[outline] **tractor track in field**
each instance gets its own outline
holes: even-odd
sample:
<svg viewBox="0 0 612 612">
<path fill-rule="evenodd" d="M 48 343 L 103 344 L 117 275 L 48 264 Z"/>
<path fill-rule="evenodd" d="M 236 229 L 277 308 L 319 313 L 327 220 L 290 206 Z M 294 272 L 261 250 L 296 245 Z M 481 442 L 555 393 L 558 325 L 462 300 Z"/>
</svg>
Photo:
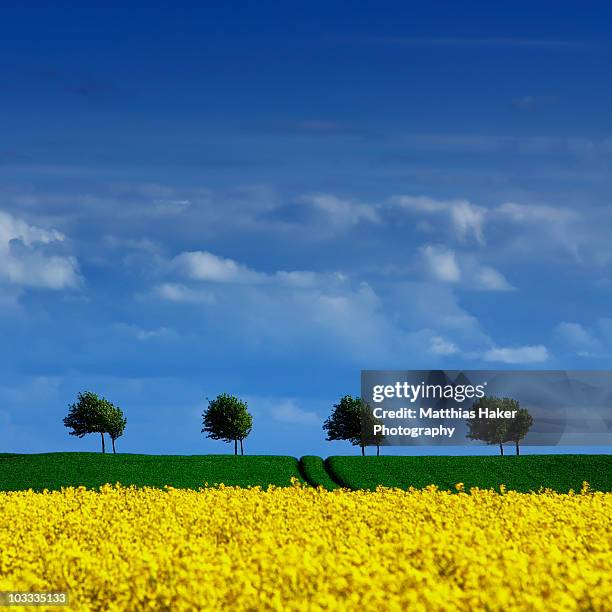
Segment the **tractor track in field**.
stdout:
<svg viewBox="0 0 612 612">
<path fill-rule="evenodd" d="M 314 487 L 322 486 L 328 490 L 332 490 L 342 488 L 351 488 L 344 484 L 339 482 L 329 468 L 328 462 L 317 456 L 304 456 L 299 459 L 298 465 L 300 473 L 305 481 L 310 485 Z"/>
</svg>

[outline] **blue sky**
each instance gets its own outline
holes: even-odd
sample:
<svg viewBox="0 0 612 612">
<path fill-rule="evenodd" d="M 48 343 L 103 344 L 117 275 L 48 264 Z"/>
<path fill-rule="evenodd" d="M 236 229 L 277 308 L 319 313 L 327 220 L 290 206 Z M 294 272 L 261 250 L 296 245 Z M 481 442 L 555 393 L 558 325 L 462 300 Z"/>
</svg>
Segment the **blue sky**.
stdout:
<svg viewBox="0 0 612 612">
<path fill-rule="evenodd" d="M 612 346 L 612 209 L 610 205 L 612 150 L 609 9 L 604 2 L 584 8 L 556 3 L 445 3 L 416 7 L 406 3 L 238 3 L 224 4 L 88 3 L 84 5 L 21 3 L 3 9 L 0 34 L 0 425 L 3 451 L 95 450 L 99 441 L 69 437 L 60 421 L 79 390 L 96 390 L 124 408 L 129 428 L 117 447 L 126 452 L 191 453 L 231 451 L 199 433 L 205 398 L 227 391 L 248 399 L 256 427 L 245 448 L 249 453 L 328 454 L 355 452 L 349 445 L 325 442 L 320 424 L 341 394 L 358 394 L 360 369 L 498 368 L 609 369 Z"/>
</svg>

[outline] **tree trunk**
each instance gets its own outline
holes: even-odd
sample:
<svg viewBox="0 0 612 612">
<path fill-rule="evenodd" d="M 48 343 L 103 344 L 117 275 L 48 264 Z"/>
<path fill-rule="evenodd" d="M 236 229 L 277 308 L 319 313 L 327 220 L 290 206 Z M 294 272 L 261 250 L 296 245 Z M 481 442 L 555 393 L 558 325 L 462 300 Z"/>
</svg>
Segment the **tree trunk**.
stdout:
<svg viewBox="0 0 612 612">
<path fill-rule="evenodd" d="M 362 443 L 361 448 L 361 455 L 364 456 L 365 456 L 365 447 Z"/>
<path fill-rule="evenodd" d="M 520 455 L 519 446 L 519 441 L 517 440 L 515 441 L 516 449 L 516 455 Z"/>
<path fill-rule="evenodd" d="M 102 453 L 105 453 L 105 443 L 104 434 L 105 433 L 101 432 L 102 451 Z"/>
<path fill-rule="evenodd" d="M 115 443 L 115 439 L 113 438 L 111 438 L 112 442 L 113 454 L 116 454 Z"/>
<path fill-rule="evenodd" d="M 377 444 L 377 456 L 380 456 L 380 445 Z"/>
<path fill-rule="evenodd" d="M 243 449 L 243 441 L 241 438 L 240 442 L 240 446 L 241 456 L 245 455 L 244 454 Z"/>
<path fill-rule="evenodd" d="M 499 444 L 500 450 L 500 452 L 501 456 L 505 456 L 504 455 L 503 445 L 501 441 Z"/>
<path fill-rule="evenodd" d="M 237 457 L 238 452 L 237 454 L 237 441 L 238 443 L 237 439 L 234 440 L 235 446 L 235 454 Z"/>
</svg>

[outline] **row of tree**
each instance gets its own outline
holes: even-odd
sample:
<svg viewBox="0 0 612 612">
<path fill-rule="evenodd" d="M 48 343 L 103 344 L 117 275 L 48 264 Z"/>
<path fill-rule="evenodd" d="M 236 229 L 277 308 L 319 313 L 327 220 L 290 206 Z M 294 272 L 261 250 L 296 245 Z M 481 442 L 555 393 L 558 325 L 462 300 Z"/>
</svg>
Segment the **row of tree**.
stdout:
<svg viewBox="0 0 612 612">
<path fill-rule="evenodd" d="M 123 435 L 127 422 L 122 410 L 103 397 L 89 391 L 78 394 L 77 401 L 69 406 L 69 412 L 63 420 L 64 425 L 71 430 L 69 434 L 81 438 L 89 434 L 99 434 L 101 438 L 102 452 L 106 453 L 105 434 L 109 436 L 112 442 L 113 453 L 116 453 L 115 441 Z M 240 444 L 240 453 L 244 455 L 243 442 L 252 430 L 253 416 L 248 412 L 246 402 L 227 394 L 222 394 L 213 400 L 209 400 L 209 404 L 203 415 L 203 432 L 207 433 L 210 438 L 234 443 L 235 455 Z"/>
<path fill-rule="evenodd" d="M 533 419 L 527 410 L 521 407 L 515 399 L 488 396 L 480 399 L 472 406 L 477 415 L 481 409 L 491 412 L 514 413 L 514 418 L 481 418 L 477 416 L 467 421 L 469 431 L 467 438 L 499 445 L 501 455 L 504 454 L 503 443 L 513 442 L 518 456 L 520 442 L 527 434 L 533 423 Z M 373 433 L 374 425 L 382 422 L 374 416 L 369 405 L 359 397 L 345 395 L 334 406 L 330 415 L 323 424 L 327 441 L 342 440 L 361 447 L 361 454 L 365 455 L 365 446 L 376 445 L 378 457 L 384 437 Z M 70 406 L 68 415 L 64 419 L 65 426 L 71 429 L 70 434 L 80 437 L 93 433 L 101 435 L 102 452 L 105 452 L 105 434 L 109 435 L 115 453 L 115 440 L 123 434 L 127 421 L 120 408 L 90 392 L 78 394 L 77 402 Z M 234 454 L 244 454 L 243 442 L 252 431 L 253 417 L 248 411 L 247 403 L 235 396 L 224 393 L 211 400 L 202 415 L 203 423 L 202 433 L 206 433 L 209 438 L 234 444 Z"/>
<path fill-rule="evenodd" d="M 533 424 L 533 418 L 526 409 L 521 407 L 518 400 L 488 396 L 476 401 L 472 407 L 476 416 L 468 421 L 468 438 L 485 442 L 490 445 L 499 445 L 501 455 L 504 455 L 503 443 L 511 442 L 515 444 L 516 454 L 520 455 L 519 444 L 527 434 Z M 375 445 L 377 449 L 377 457 L 380 453 L 380 446 L 384 436 L 373 434 L 374 425 L 381 422 L 374 416 L 369 405 L 360 398 L 346 395 L 334 407 L 330 416 L 323 424 L 323 428 L 327 433 L 327 440 L 344 440 L 361 447 L 361 454 L 365 456 L 365 446 Z M 510 418 L 488 418 L 480 417 L 480 410 L 497 414 L 515 414 Z"/>
<path fill-rule="evenodd" d="M 471 439 L 483 441 L 491 445 L 499 445 L 500 453 L 503 457 L 504 453 L 503 443 L 511 442 L 515 444 L 516 455 L 520 455 L 519 443 L 527 434 L 533 424 L 533 418 L 525 408 L 521 408 L 519 402 L 511 398 L 502 398 L 489 396 L 481 399 L 474 403 L 473 407 L 477 415 L 480 408 L 504 414 L 514 414 L 513 418 L 481 418 L 476 416 L 468 421 L 469 432 L 466 436 Z"/>
</svg>

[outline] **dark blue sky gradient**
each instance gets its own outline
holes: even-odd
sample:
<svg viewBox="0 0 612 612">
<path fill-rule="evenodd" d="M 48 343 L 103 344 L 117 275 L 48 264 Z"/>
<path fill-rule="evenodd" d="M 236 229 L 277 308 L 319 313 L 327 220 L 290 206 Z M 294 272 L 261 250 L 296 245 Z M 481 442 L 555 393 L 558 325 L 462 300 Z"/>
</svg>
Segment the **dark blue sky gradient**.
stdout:
<svg viewBox="0 0 612 612">
<path fill-rule="evenodd" d="M 359 392 L 360 369 L 461 368 L 609 368 L 612 349 L 611 275 L 612 45 L 609 29 L 612 10 L 607 3 L 393 3 L 107 3 L 22 2 L 3 7 L 0 23 L 0 426 L 5 451 L 90 450 L 98 441 L 69 439 L 60 420 L 79 390 L 94 390 L 124 407 L 130 425 L 118 448 L 127 452 L 194 453 L 232 450 L 199 434 L 204 399 L 225 391 L 247 397 L 257 423 L 247 452 L 327 455 L 355 451 L 345 444 L 324 442 L 321 422 L 342 394 Z"/>
</svg>

